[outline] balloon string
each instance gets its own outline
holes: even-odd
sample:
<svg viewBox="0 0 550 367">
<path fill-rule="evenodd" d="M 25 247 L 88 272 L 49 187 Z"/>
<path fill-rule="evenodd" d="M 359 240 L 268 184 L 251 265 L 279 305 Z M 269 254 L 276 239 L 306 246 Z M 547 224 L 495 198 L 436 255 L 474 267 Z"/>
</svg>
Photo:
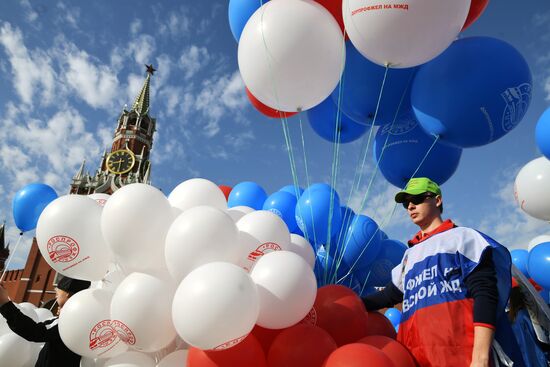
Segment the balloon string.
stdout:
<svg viewBox="0 0 550 367">
<path fill-rule="evenodd" d="M 327 284 L 327 278 L 329 273 L 328 264 L 330 250 L 332 243 L 332 220 L 334 213 L 334 200 L 336 192 L 336 185 L 339 169 L 341 141 L 341 125 L 342 113 L 340 109 L 343 96 L 344 88 L 343 88 L 345 79 L 343 78 L 345 71 L 345 30 L 342 39 L 342 55 L 341 64 L 343 71 L 340 75 L 340 78 L 338 86 L 338 97 L 334 129 L 333 156 L 331 170 L 331 187 L 328 219 L 327 230 L 327 240 L 325 244 L 325 249 L 326 253 L 323 279 L 325 284 Z M 332 268 L 334 262 L 334 258 L 331 265 Z M 336 210 L 341 210 L 339 206 Z"/>
<path fill-rule="evenodd" d="M 356 266 L 359 260 L 368 247 L 374 237 L 380 229 L 380 227 L 378 227 L 371 237 L 368 242 L 363 248 L 361 252 L 357 258 L 354 262 L 350 267 L 350 269 L 347 274 L 340 278 L 338 282 L 339 282 L 347 277 L 352 273 Z M 439 139 L 439 135 L 434 135 L 435 139 L 425 155 L 416 169 L 410 178 L 410 179 L 414 178 L 421 167 L 435 146 Z M 391 213 L 390 220 L 393 215 L 395 211 L 396 203 L 394 209 Z M 401 189 L 403 190 L 406 186 Z"/>
<path fill-rule="evenodd" d="M 360 156 L 362 155 L 361 165 L 356 166 L 356 169 L 354 179 L 351 190 L 348 197 L 348 204 L 355 191 L 359 189 L 366 161 L 368 151 L 372 140 L 374 128 L 378 115 L 380 104 L 382 97 L 389 69 L 389 65 L 386 65 L 384 75 L 378 97 L 377 102 L 375 113 L 371 126 L 370 126 L 368 138 Z M 345 223 L 343 223 L 341 228 L 347 229 L 352 215 L 349 215 Z M 339 255 L 341 263 L 341 258 L 343 258 L 344 252 Z M 337 263 L 336 269 L 334 272 L 335 274 L 338 270 L 339 265 Z M 347 237 L 347 232 L 344 236 L 344 242 Z M 340 231 L 339 240 L 340 244 L 340 237 L 341 233 Z M 335 262 L 333 260 L 333 265 Z"/>
<path fill-rule="evenodd" d="M 379 170 L 379 165 L 386 149 L 391 133 L 399 115 L 402 105 L 414 75 L 414 73 L 411 73 L 408 80 L 407 84 L 403 91 L 400 101 L 394 115 L 390 128 L 386 137 L 379 157 L 377 160 L 376 165 L 369 181 L 365 194 L 362 199 L 358 213 L 360 214 L 365 209 L 366 201 L 369 196 L 371 188 L 374 182 L 376 176 Z M 343 244 L 343 249 L 340 253 L 340 257 L 337 264 L 337 268 L 333 276 L 336 276 L 336 272 L 342 261 L 349 242 L 350 241 L 346 241 L 347 238 L 345 234 Z M 346 223 L 346 228 L 349 223 Z"/>
<path fill-rule="evenodd" d="M 17 242 L 12 253 L 4 267 L 4 269 L 0 278 L 0 284 L 4 279 L 4 277 L 11 262 L 15 256 L 15 255 L 23 237 L 23 232 L 20 232 Z"/>
</svg>

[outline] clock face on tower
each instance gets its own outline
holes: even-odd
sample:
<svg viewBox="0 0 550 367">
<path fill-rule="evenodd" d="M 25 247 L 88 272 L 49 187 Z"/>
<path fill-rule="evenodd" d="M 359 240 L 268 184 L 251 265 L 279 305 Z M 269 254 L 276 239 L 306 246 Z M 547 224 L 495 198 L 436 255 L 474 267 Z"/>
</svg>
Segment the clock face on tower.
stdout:
<svg viewBox="0 0 550 367">
<path fill-rule="evenodd" d="M 112 152 L 108 155 L 106 162 L 107 169 L 111 172 L 115 174 L 123 174 L 129 172 L 135 164 L 135 156 L 131 151 L 123 149 Z"/>
</svg>

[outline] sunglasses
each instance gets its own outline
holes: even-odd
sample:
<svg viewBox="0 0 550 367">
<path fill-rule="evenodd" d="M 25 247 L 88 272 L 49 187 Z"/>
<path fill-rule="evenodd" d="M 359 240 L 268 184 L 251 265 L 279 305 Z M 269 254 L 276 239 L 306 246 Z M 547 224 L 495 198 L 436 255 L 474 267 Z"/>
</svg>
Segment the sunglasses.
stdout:
<svg viewBox="0 0 550 367">
<path fill-rule="evenodd" d="M 414 205 L 418 205 L 422 203 L 428 198 L 434 197 L 434 195 L 430 195 L 429 194 L 425 195 L 421 195 L 411 196 L 405 200 L 402 204 L 405 209 L 408 209 L 410 203 L 413 203 Z"/>
</svg>

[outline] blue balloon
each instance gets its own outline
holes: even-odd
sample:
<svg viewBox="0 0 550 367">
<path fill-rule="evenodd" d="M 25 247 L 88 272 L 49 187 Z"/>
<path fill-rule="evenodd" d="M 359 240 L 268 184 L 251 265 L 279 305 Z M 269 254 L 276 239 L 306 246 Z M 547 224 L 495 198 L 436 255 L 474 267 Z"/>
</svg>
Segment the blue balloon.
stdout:
<svg viewBox="0 0 550 367">
<path fill-rule="evenodd" d="M 360 124 L 354 121 L 342 113 L 338 113 L 337 107 L 330 96 L 318 105 L 308 110 L 307 114 L 310 125 L 315 132 L 321 137 L 329 142 L 333 142 L 337 141 L 338 136 L 336 133 L 337 119 L 341 120 L 340 121 L 338 128 L 340 132 L 339 139 L 339 143 L 346 143 L 354 141 L 361 137 L 365 132 L 367 128 L 367 125 Z"/>
<path fill-rule="evenodd" d="M 545 303 L 550 304 L 550 291 L 547 289 L 542 289 L 539 293 L 545 302 Z"/>
<path fill-rule="evenodd" d="M 385 68 L 373 63 L 364 57 L 353 45 L 350 41 L 346 41 L 346 57 L 344 73 L 341 81 L 342 89 L 338 85 L 331 96 L 336 105 L 340 104 L 340 110 L 356 122 L 370 126 L 373 122 L 385 72 Z M 381 125 L 393 121 L 402 97 L 403 99 L 402 107 L 408 108 L 410 104 L 410 85 L 412 85 L 412 79 L 417 68 L 410 68 L 400 69 L 392 68 L 388 71 L 381 98 L 375 125 Z"/>
<path fill-rule="evenodd" d="M 529 254 L 528 263 L 528 271 L 531 278 L 543 288 L 546 289 L 550 289 L 550 242 L 544 242 L 532 248 Z"/>
<path fill-rule="evenodd" d="M 414 80 L 411 95 L 412 104 L 418 120 L 426 131 L 440 136 L 442 141 L 462 148 L 481 146 L 499 139 L 515 127 L 523 118 L 531 101 L 532 85 L 532 77 L 528 64 L 520 53 L 511 45 L 498 39 L 487 37 L 471 37 L 457 40 L 442 54 L 420 68 Z"/>
<path fill-rule="evenodd" d="M 12 208 L 14 221 L 17 227 L 23 232 L 25 232 L 36 228 L 37 222 L 42 212 L 48 204 L 57 198 L 58 196 L 53 188 L 43 183 L 33 183 L 26 186 L 16 192 L 12 202 Z"/>
<path fill-rule="evenodd" d="M 240 183 L 233 187 L 228 199 L 228 207 L 245 206 L 251 207 L 256 210 L 261 210 L 266 199 L 267 199 L 267 195 L 264 189 L 256 183 L 247 181 Z"/>
<path fill-rule="evenodd" d="M 407 246 L 399 241 L 390 239 L 382 240 L 380 245 L 381 249 L 376 259 L 366 270 L 356 271 L 356 274 L 363 279 L 365 279 L 366 287 L 385 287 L 391 280 L 391 272 L 394 267 L 400 264 L 404 254 L 407 249 Z"/>
<path fill-rule="evenodd" d="M 347 230 L 343 242 L 338 251 L 343 257 L 344 261 L 352 267 L 352 270 L 359 269 L 363 269 L 367 267 L 376 259 L 381 248 L 381 235 L 377 223 L 369 217 L 364 215 L 357 215 L 350 224 Z"/>
<path fill-rule="evenodd" d="M 333 257 L 335 254 L 337 249 L 340 248 L 346 234 L 346 230 L 352 222 L 356 215 L 356 213 L 350 208 L 346 206 L 341 206 L 341 214 L 342 220 L 340 228 L 331 239 L 329 248 L 329 252 Z"/>
<path fill-rule="evenodd" d="M 550 108 L 548 108 L 541 116 L 538 121 L 535 132 L 536 140 L 537 145 L 542 154 L 548 159 L 550 159 Z"/>
<path fill-rule="evenodd" d="M 316 276 L 318 287 L 320 287 L 329 284 L 335 284 L 340 280 L 341 280 L 340 284 L 346 285 L 350 288 L 358 288 L 359 284 L 358 280 L 351 275 L 349 275 L 350 270 L 348 264 L 341 260 L 339 261 L 335 260 L 331 255 L 326 252 L 325 248 L 321 246 L 317 251 L 316 256 L 316 263 L 314 268 L 314 272 Z"/>
<path fill-rule="evenodd" d="M 266 200 L 264 204 L 262 209 L 270 211 L 276 214 L 283 219 L 287 226 L 290 232 L 294 231 L 297 227 L 295 216 L 295 211 L 297 200 L 295 196 L 287 192 L 282 191 L 278 191 L 269 196 Z"/>
<path fill-rule="evenodd" d="M 382 241 L 383 240 L 389 239 L 388 235 L 383 231 L 381 230 L 380 229 Z"/>
<path fill-rule="evenodd" d="M 512 263 L 528 278 L 530 278 L 528 271 L 528 263 L 529 253 L 527 250 L 523 249 L 516 249 L 509 252 L 511 253 Z"/>
<path fill-rule="evenodd" d="M 298 190 L 296 190 L 296 186 L 292 185 L 287 185 L 283 187 L 278 191 L 282 191 L 287 192 L 295 196 L 296 198 L 296 191 L 298 191 L 299 195 L 297 198 L 298 199 L 303 194 L 304 190 L 303 188 L 299 187 L 298 186 Z"/>
<path fill-rule="evenodd" d="M 262 3 L 264 4 L 270 0 L 230 0 L 228 10 L 228 15 L 230 28 L 234 38 L 238 43 L 242 32 L 249 18 L 253 15 L 255 11 L 261 7 Z"/>
<path fill-rule="evenodd" d="M 430 152 L 430 148 L 434 142 L 435 138 L 425 133 L 411 111 L 402 114 L 395 123 L 382 126 L 377 132 L 373 149 L 375 162 L 379 162 L 379 169 L 388 182 L 400 188 L 404 187 L 412 176 L 419 177 L 428 177 L 440 185 L 447 181 L 454 173 L 458 166 L 463 149 L 450 146 L 437 142 Z"/>
<path fill-rule="evenodd" d="M 297 204 L 295 212 L 296 220 L 300 229 L 306 234 L 309 241 L 318 245 L 326 243 L 329 236 L 328 232 L 331 202 L 331 197 L 333 206 L 332 213 L 332 217 L 330 221 L 331 233 L 331 238 L 340 228 L 342 219 L 341 214 L 339 197 L 335 190 L 328 185 L 324 184 L 316 184 L 304 191 Z"/>
<path fill-rule="evenodd" d="M 397 327 L 400 323 L 402 314 L 401 313 L 398 309 L 392 308 L 388 308 L 384 314 L 391 322 L 394 327 Z"/>
</svg>

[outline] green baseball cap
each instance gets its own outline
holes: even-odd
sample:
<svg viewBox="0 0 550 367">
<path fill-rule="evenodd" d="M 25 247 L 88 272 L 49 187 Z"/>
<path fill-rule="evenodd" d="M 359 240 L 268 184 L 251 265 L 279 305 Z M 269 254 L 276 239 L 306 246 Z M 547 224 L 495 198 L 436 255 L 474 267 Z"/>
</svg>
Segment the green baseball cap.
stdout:
<svg viewBox="0 0 550 367">
<path fill-rule="evenodd" d="M 396 203 L 400 203 L 404 202 L 405 198 L 410 195 L 419 195 L 424 193 L 429 192 L 433 193 L 437 195 L 441 195 L 441 190 L 437 183 L 434 182 L 428 178 L 424 177 L 417 178 L 412 178 L 407 184 L 405 189 L 396 194 L 395 199 Z"/>
</svg>

